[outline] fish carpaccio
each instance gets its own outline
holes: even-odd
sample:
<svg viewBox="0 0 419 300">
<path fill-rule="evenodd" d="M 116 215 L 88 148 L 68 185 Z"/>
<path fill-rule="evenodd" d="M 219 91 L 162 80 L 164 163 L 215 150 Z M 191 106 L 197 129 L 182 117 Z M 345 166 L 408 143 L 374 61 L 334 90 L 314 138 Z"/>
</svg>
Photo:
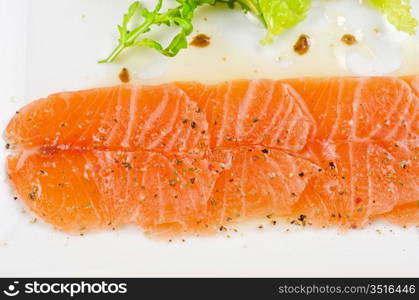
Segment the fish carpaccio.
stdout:
<svg viewBox="0 0 419 300">
<path fill-rule="evenodd" d="M 116 228 L 126 224 L 138 224 L 148 232 L 159 234 L 209 233 L 238 222 L 272 215 L 303 219 L 305 224 L 346 228 L 362 228 L 380 217 L 401 225 L 419 225 L 419 77 L 400 78 L 381 77 L 369 78 L 310 78 L 283 80 L 241 80 L 208 85 L 192 82 L 173 83 L 154 86 L 127 85 L 55 94 L 27 105 L 19 111 L 8 125 L 7 136 L 16 152 L 8 158 L 8 175 L 19 196 L 32 211 L 59 229 L 70 231 Z"/>
</svg>

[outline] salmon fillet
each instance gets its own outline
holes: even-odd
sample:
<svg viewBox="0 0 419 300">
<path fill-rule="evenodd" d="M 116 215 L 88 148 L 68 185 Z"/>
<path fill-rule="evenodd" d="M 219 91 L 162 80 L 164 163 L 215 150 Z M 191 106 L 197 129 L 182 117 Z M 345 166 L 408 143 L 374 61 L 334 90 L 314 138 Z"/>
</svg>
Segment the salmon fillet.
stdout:
<svg viewBox="0 0 419 300">
<path fill-rule="evenodd" d="M 380 77 L 370 78 L 310 78 L 283 80 L 241 80 L 209 85 L 192 82 L 173 83 L 156 86 L 125 85 L 74 92 L 59 93 L 33 102 L 20 110 L 9 123 L 6 134 L 15 151 L 8 158 L 8 173 L 15 190 L 28 207 L 47 222 L 64 231 L 84 231 L 118 227 L 128 224 L 138 224 L 148 232 L 156 234 L 212 233 L 222 226 L 267 216 L 298 218 L 313 226 L 334 226 L 342 228 L 363 228 L 379 217 L 400 225 L 419 225 L 419 76 L 401 78 Z"/>
</svg>

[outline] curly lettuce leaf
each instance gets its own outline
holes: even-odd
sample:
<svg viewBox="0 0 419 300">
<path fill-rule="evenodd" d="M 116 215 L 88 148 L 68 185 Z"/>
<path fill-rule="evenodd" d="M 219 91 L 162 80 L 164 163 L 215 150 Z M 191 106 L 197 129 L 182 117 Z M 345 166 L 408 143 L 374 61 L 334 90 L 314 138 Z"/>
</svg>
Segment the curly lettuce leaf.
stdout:
<svg viewBox="0 0 419 300">
<path fill-rule="evenodd" d="M 259 7 L 263 16 L 268 32 L 266 38 L 262 42 L 263 44 L 267 44 L 271 43 L 274 37 L 281 34 L 284 31 L 295 26 L 304 20 L 307 16 L 311 6 L 311 0 L 259 0 Z"/>
<path fill-rule="evenodd" d="M 386 15 L 389 22 L 393 25 L 399 30 L 407 33 L 413 36 L 416 32 L 416 29 L 418 25 L 418 21 L 411 15 L 411 11 L 410 0 L 369 0 L 371 4 L 375 6 L 380 12 Z"/>
</svg>

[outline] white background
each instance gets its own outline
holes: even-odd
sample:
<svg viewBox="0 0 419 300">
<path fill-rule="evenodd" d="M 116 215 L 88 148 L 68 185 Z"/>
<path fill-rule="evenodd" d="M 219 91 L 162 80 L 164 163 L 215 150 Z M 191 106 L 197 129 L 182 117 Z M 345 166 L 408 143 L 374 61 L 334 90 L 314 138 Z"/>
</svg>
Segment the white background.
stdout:
<svg viewBox="0 0 419 300">
<path fill-rule="evenodd" d="M 189 79 L 212 81 L 241 77 L 289 77 L 306 75 L 391 74 L 419 73 L 419 61 L 413 54 L 419 50 L 418 36 L 410 37 L 397 32 L 378 14 L 366 8 L 360 8 L 356 1 L 325 1 L 314 7 L 311 17 L 297 28 L 287 32 L 270 47 L 261 47 L 258 42 L 263 36 L 263 29 L 239 12 L 234 12 L 223 9 L 204 9 L 197 16 L 196 29 L 209 34 L 213 37 L 211 46 L 205 49 L 189 49 L 174 59 L 164 58 L 148 50 L 138 49 L 125 56 L 114 65 L 98 65 L 96 61 L 104 57 L 115 43 L 115 26 L 130 0 L 0 0 L 0 127 L 2 131 L 16 109 L 36 98 L 57 91 L 116 84 L 118 71 L 123 66 L 128 66 L 135 81 L 146 83 Z M 56 231 L 39 220 L 32 225 L 33 215 L 14 199 L 3 170 L 0 181 L 0 276 L 335 276 L 419 276 L 419 232 L 417 228 L 404 229 L 378 223 L 366 230 L 340 233 L 335 230 L 315 230 L 294 228 L 290 225 L 270 226 L 266 223 L 263 231 L 256 227 L 264 221 L 243 226 L 239 231 L 207 238 L 187 238 L 185 242 L 179 241 L 172 242 L 151 240 L 138 229 L 133 227 L 114 232 L 107 232 L 82 236 L 69 236 Z M 299 57 L 292 53 L 292 43 L 300 33 L 309 33 L 313 38 L 313 45 L 308 56 Z M 350 48 L 339 43 L 339 37 L 346 32 L 355 33 L 361 42 Z M 4 165 L 7 153 L 1 146 L 0 165 Z M 419 16 L 417 2 L 414 13 Z"/>
</svg>

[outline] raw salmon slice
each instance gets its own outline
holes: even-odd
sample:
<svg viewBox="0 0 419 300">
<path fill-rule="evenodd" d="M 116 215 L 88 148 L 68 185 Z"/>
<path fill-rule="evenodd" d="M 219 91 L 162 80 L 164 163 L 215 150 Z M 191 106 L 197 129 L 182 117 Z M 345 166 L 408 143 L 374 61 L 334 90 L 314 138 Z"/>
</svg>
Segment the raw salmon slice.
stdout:
<svg viewBox="0 0 419 300">
<path fill-rule="evenodd" d="M 335 226 L 342 228 L 362 228 L 379 217 L 401 225 L 419 225 L 419 77 L 399 78 L 380 77 L 372 78 L 308 78 L 284 80 L 242 80 L 210 85 L 186 82 L 149 86 L 129 85 L 55 94 L 27 105 L 18 112 L 8 125 L 7 136 L 16 152 L 8 157 L 8 175 L 18 194 L 30 209 L 57 228 L 68 231 L 83 231 L 137 224 L 153 234 L 196 234 L 211 233 L 230 224 L 263 217 L 291 217 L 300 225 Z"/>
</svg>

